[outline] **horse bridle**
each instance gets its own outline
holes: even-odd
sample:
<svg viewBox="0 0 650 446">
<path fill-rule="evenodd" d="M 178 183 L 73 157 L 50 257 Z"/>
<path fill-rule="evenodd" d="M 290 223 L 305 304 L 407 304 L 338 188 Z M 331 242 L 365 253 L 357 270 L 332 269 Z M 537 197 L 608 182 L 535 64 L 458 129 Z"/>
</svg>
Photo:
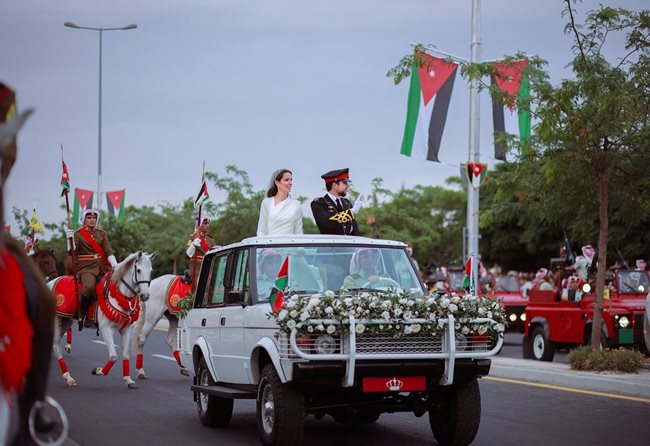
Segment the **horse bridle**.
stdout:
<svg viewBox="0 0 650 446">
<path fill-rule="evenodd" d="M 121 283 L 128 288 L 133 295 L 131 298 L 138 296 L 140 291 L 140 284 L 145 284 L 150 285 L 152 279 L 146 280 L 138 280 L 137 265 L 138 260 L 135 260 L 133 267 L 133 275 L 132 273 L 133 283 L 136 285 L 134 290 L 130 284 L 125 281 L 123 277 L 120 280 Z"/>
<path fill-rule="evenodd" d="M 58 272 L 56 268 L 56 265 L 54 265 L 54 269 L 50 271 L 45 271 L 45 267 L 48 265 L 44 262 L 47 256 L 43 255 L 38 261 L 41 268 L 41 271 L 45 274 L 45 278 L 44 276 L 46 282 L 58 276 Z"/>
</svg>

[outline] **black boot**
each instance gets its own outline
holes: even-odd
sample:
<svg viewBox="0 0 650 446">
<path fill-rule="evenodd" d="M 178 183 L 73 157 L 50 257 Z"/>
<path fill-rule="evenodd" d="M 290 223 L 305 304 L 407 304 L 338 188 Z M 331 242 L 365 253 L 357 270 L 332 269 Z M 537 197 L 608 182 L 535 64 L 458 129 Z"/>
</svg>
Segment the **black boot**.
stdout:
<svg viewBox="0 0 650 446">
<path fill-rule="evenodd" d="M 80 300 L 81 318 L 79 321 L 79 331 L 82 331 L 83 327 L 86 326 L 86 317 L 88 309 L 92 300 L 92 296 L 86 296 L 82 294 Z"/>
</svg>

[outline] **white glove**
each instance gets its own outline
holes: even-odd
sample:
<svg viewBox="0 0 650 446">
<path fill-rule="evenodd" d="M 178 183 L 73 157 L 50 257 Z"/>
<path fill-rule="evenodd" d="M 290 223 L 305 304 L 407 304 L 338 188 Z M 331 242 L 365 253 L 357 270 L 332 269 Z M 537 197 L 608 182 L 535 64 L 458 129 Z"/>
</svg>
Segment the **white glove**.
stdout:
<svg viewBox="0 0 650 446">
<path fill-rule="evenodd" d="M 74 238 L 74 232 L 76 232 L 72 229 L 65 229 L 66 238 L 69 239 Z"/>
<path fill-rule="evenodd" d="M 363 194 L 361 194 L 357 199 L 354 204 L 352 208 L 353 213 L 357 214 L 360 210 L 365 204 L 365 198 Z"/>
<path fill-rule="evenodd" d="M 193 242 L 193 246 L 197 247 L 201 247 L 202 246 L 201 241 L 201 239 L 197 237 L 198 238 L 195 238 Z"/>
<path fill-rule="evenodd" d="M 71 229 L 67 229 L 65 230 L 66 236 L 66 242 L 67 250 L 69 251 L 73 251 L 77 248 L 76 247 L 74 240 L 74 233 L 75 231 Z"/>
<path fill-rule="evenodd" d="M 186 251 L 186 253 L 187 257 L 192 258 L 194 255 L 196 247 L 195 248 L 194 244 L 190 244 Z"/>
<path fill-rule="evenodd" d="M 108 255 L 108 259 L 111 266 L 113 268 L 117 267 L 118 263 L 115 256 L 114 255 L 110 255 L 109 257 Z"/>
</svg>

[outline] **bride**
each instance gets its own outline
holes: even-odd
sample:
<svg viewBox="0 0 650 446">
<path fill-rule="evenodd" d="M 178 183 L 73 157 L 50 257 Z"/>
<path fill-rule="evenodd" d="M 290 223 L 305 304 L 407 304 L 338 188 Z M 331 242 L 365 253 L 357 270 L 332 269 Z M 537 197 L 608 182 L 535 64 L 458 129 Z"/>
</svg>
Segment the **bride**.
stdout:
<svg viewBox="0 0 650 446">
<path fill-rule="evenodd" d="M 292 172 L 287 169 L 281 169 L 275 171 L 272 176 L 266 196 L 261 205 L 257 232 L 257 236 L 292 234 L 303 234 L 303 218 L 300 202 L 289 197 L 292 186 Z"/>
</svg>

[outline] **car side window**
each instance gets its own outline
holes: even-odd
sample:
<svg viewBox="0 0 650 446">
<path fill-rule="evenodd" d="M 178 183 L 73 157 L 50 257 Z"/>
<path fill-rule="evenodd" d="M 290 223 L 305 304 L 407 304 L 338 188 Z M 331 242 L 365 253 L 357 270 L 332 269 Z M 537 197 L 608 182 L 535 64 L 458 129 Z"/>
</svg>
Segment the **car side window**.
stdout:
<svg viewBox="0 0 650 446">
<path fill-rule="evenodd" d="M 245 303 L 249 300 L 250 293 L 249 284 L 249 273 L 248 266 L 249 250 L 247 249 L 237 251 L 234 263 L 233 280 L 232 291 L 242 292 Z"/>
<path fill-rule="evenodd" d="M 210 273 L 211 281 L 210 285 L 206 289 L 204 300 L 204 306 L 211 306 L 223 304 L 225 294 L 224 279 L 226 271 L 228 255 L 222 255 L 222 256 L 214 258 L 211 264 L 211 269 Z"/>
</svg>

